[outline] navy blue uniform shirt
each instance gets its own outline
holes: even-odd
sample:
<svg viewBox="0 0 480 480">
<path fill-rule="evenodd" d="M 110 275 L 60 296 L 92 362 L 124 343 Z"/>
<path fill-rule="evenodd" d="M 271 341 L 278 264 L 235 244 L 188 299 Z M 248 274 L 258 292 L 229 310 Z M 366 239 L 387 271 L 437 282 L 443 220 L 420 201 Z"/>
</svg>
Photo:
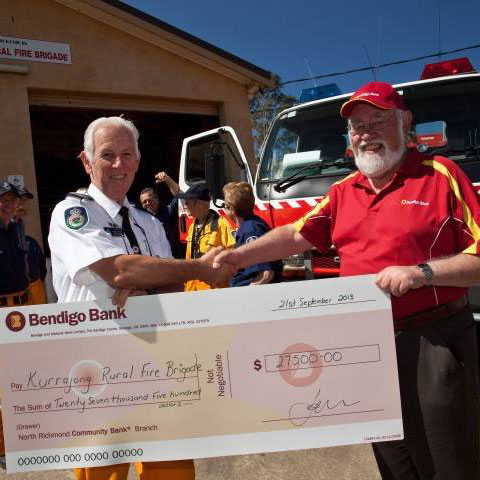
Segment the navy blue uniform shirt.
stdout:
<svg viewBox="0 0 480 480">
<path fill-rule="evenodd" d="M 27 275 L 26 262 L 26 250 L 22 248 L 18 231 L 18 227 L 16 223 L 12 222 L 7 225 L 0 221 L 0 295 L 19 292 L 27 289 L 29 282 Z"/>
<path fill-rule="evenodd" d="M 45 256 L 38 242 L 33 238 L 29 236 L 26 236 L 26 241 L 28 249 L 28 253 L 27 257 L 28 263 L 28 271 L 31 283 L 39 279 L 44 280 L 46 276 L 47 272 L 46 261 Z"/>
<path fill-rule="evenodd" d="M 162 223 L 171 247 L 172 253 L 175 258 L 185 258 L 185 245 L 181 243 L 180 239 L 179 230 L 178 205 L 178 198 L 175 197 L 169 205 L 161 205 L 156 216 Z"/>
<path fill-rule="evenodd" d="M 281 279 L 281 274 L 283 267 L 282 260 L 260 263 L 248 267 L 240 271 L 232 277 L 231 282 L 232 287 L 249 285 L 259 273 L 268 270 L 274 270 L 274 279 L 269 283 L 278 283 Z M 235 235 L 236 242 L 234 247 L 237 248 L 244 244 L 252 241 L 270 231 L 270 228 L 266 222 L 256 215 L 252 215 L 245 218 Z"/>
</svg>

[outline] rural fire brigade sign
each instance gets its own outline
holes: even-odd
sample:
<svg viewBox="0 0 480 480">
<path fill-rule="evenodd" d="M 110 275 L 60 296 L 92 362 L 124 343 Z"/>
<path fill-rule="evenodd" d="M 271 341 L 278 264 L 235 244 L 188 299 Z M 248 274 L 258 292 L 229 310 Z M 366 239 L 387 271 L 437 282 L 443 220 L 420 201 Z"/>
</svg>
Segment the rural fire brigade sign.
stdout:
<svg viewBox="0 0 480 480">
<path fill-rule="evenodd" d="M 0 37 L 0 58 L 13 59 L 42 62 L 53 63 L 72 64 L 71 58 L 70 45 L 65 43 L 60 43 L 1 36 Z"/>
</svg>

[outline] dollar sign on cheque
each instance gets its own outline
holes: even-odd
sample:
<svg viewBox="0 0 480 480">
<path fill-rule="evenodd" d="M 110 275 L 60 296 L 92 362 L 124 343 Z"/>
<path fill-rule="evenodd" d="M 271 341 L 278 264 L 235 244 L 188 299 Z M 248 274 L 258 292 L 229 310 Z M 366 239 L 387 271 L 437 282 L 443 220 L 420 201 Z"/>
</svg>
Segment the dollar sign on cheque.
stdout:
<svg viewBox="0 0 480 480">
<path fill-rule="evenodd" d="M 253 362 L 254 364 L 254 368 L 257 372 L 258 371 L 262 368 L 262 364 L 260 360 L 258 359 L 257 359 Z"/>
</svg>

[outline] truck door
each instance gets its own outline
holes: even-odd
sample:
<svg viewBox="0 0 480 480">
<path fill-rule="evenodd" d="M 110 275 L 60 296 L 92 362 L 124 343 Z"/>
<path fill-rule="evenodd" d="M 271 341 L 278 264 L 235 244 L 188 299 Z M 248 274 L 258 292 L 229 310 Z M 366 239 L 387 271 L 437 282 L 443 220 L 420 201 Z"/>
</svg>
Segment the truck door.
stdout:
<svg viewBox="0 0 480 480">
<path fill-rule="evenodd" d="M 180 190 L 184 191 L 192 185 L 201 181 L 206 181 L 214 198 L 211 207 L 218 210 L 220 206 L 219 200 L 223 200 L 222 187 L 229 182 L 245 181 L 253 185 L 251 172 L 241 145 L 232 127 L 224 126 L 195 135 L 184 139 L 182 148 L 179 177 Z M 184 238 L 188 225 L 188 219 L 182 204 L 180 208 L 180 235 Z"/>
</svg>

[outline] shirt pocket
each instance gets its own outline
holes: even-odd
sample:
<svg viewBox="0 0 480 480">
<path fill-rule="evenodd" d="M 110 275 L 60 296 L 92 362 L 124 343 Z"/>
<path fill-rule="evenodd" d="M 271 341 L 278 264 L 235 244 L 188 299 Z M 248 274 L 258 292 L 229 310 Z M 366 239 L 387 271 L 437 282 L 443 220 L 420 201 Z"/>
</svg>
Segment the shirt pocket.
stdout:
<svg viewBox="0 0 480 480">
<path fill-rule="evenodd" d="M 218 245 L 218 236 L 217 232 L 211 232 L 203 237 L 200 242 L 200 245 L 201 253 L 205 253 L 207 252 Z"/>
</svg>

